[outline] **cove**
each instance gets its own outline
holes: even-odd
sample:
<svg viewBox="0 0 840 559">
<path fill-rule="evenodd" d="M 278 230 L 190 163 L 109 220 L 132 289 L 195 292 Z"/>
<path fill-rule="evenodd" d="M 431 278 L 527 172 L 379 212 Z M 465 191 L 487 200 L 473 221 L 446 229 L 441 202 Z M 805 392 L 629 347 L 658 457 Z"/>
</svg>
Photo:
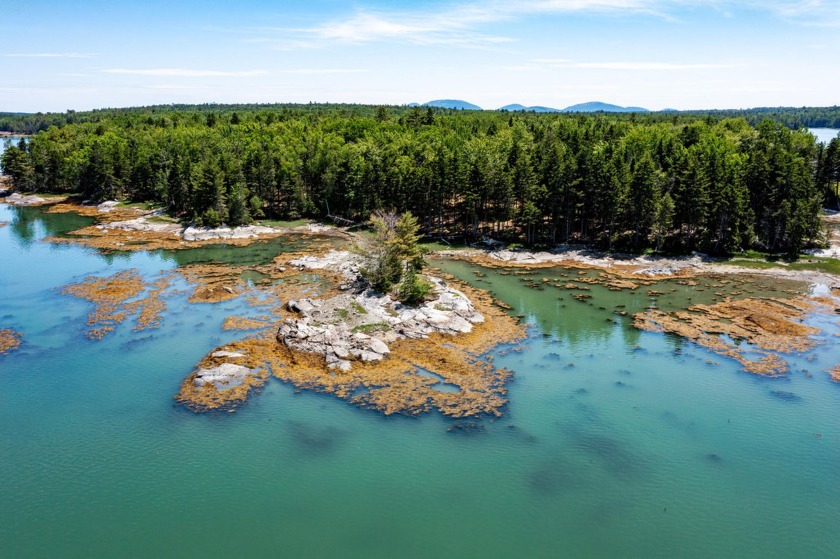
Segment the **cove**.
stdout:
<svg viewBox="0 0 840 559">
<path fill-rule="evenodd" d="M 840 544 L 834 525 L 840 496 L 840 437 L 837 420 L 840 392 L 823 371 L 836 364 L 837 317 L 815 314 L 805 321 L 822 329 L 819 347 L 791 358 L 791 373 L 784 379 L 767 379 L 742 372 L 739 365 L 676 337 L 636 330 L 627 315 L 652 303 L 666 310 L 714 299 L 714 290 L 676 283 L 617 293 L 593 284 L 589 301 L 573 300 L 571 291 L 537 287 L 543 277 L 573 279 L 579 272 L 550 268 L 525 277 L 455 261 L 434 261 L 435 266 L 492 293 L 530 324 L 526 341 L 493 349 L 494 362 L 515 372 L 503 417 L 452 430 L 453 421 L 431 413 L 418 418 L 388 417 L 272 380 L 234 414 L 193 414 L 172 400 L 181 382 L 204 353 L 243 334 L 222 329 L 225 316 L 249 313 L 242 300 L 192 306 L 177 281 L 166 295 L 160 328 L 137 332 L 124 323 L 98 342 L 84 336 L 88 303 L 59 293 L 60 287 L 90 275 L 105 276 L 135 268 L 147 279 L 189 261 L 259 262 L 277 250 L 297 250 L 280 238 L 276 247 L 210 248 L 179 252 L 103 253 L 92 249 L 41 242 L 44 237 L 62 235 L 88 223 L 74 214 L 45 214 L 41 209 L 0 206 L 0 281 L 0 321 L 23 335 L 21 348 L 0 358 L 0 548 L 5 556 L 168 556 L 247 555 L 408 557 L 451 556 L 685 557 L 742 556 L 830 557 Z M 768 281 L 754 287 L 757 295 L 773 295 L 795 286 Z"/>
</svg>

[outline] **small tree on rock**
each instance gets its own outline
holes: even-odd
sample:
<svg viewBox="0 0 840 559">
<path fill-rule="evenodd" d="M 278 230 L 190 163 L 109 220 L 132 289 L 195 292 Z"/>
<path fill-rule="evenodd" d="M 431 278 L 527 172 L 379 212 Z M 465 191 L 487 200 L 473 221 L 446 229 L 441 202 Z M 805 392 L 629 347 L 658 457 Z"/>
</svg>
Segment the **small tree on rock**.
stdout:
<svg viewBox="0 0 840 559">
<path fill-rule="evenodd" d="M 360 271 L 362 275 L 370 284 L 373 289 L 383 293 L 389 292 L 393 286 L 399 284 L 398 297 L 404 304 L 415 305 L 421 302 L 431 290 L 431 286 L 420 279 L 418 273 L 425 263 L 422 250 L 418 242 L 422 235 L 418 233 L 419 227 L 417 220 L 411 213 L 407 212 L 399 216 L 392 212 L 378 212 L 370 216 L 374 234 L 360 242 L 356 247 L 356 252 L 363 256 L 365 261 Z"/>
</svg>

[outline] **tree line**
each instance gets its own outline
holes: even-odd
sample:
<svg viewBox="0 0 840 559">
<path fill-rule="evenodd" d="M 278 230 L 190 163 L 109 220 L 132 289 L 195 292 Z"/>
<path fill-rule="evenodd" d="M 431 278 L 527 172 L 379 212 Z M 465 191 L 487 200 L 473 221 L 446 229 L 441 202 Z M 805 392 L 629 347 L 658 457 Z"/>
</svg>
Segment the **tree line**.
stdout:
<svg viewBox="0 0 840 559">
<path fill-rule="evenodd" d="M 631 115 L 543 115 L 402 108 L 347 106 L 241 110 L 218 110 L 112 111 L 97 121 L 53 126 L 6 150 L 1 164 L 17 190 L 74 193 L 92 201 L 116 198 L 157 202 L 182 219 L 208 225 L 247 223 L 255 219 L 339 216 L 349 220 L 365 220 L 376 210 L 411 211 L 426 234 L 477 239 L 483 236 L 529 244 L 588 243 L 605 249 L 731 252 L 749 248 L 794 253 L 822 238 L 820 211 L 823 204 L 837 204 L 840 158 L 838 140 L 819 146 L 811 135 L 767 119 L 754 127 L 742 118 L 713 119 L 707 116 L 645 119 Z"/>
</svg>

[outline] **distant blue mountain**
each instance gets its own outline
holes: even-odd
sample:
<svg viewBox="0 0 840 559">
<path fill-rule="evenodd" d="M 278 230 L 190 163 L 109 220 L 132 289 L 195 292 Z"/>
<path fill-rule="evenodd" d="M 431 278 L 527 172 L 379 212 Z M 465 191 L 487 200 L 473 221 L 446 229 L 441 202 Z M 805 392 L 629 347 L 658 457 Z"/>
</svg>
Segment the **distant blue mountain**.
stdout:
<svg viewBox="0 0 840 559">
<path fill-rule="evenodd" d="M 423 104 L 423 106 L 428 106 L 447 109 L 468 110 L 483 110 L 478 106 L 462 100 L 444 99 L 442 100 L 434 100 Z"/>
<path fill-rule="evenodd" d="M 498 109 L 500 111 L 527 111 L 540 113 L 544 113 L 561 112 L 560 109 L 553 108 L 541 106 L 533 106 L 527 107 L 520 104 L 511 104 L 505 106 Z"/>
<path fill-rule="evenodd" d="M 600 102 L 588 102 L 571 106 L 563 109 L 563 112 L 649 112 L 648 110 L 640 107 L 626 107 Z"/>
</svg>

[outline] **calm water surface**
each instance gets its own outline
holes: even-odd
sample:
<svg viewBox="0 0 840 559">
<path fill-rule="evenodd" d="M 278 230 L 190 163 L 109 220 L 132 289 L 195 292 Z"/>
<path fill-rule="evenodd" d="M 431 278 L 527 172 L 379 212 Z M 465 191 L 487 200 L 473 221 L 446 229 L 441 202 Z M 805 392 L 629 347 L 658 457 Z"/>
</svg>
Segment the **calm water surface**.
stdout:
<svg viewBox="0 0 840 559">
<path fill-rule="evenodd" d="M 447 433 L 450 422 L 439 416 L 389 418 L 273 381 L 236 414 L 194 415 L 173 404 L 179 384 L 205 352 L 239 335 L 220 329 L 224 316 L 245 311 L 238 300 L 217 305 L 188 305 L 183 293 L 170 293 L 161 329 L 133 333 L 128 322 L 97 343 L 84 337 L 87 303 L 58 294 L 57 287 L 90 275 L 136 268 L 149 278 L 179 262 L 169 253 L 102 255 L 94 250 L 41 243 L 43 236 L 63 233 L 84 223 L 82 218 L 0 206 L 0 262 L 0 325 L 23 332 L 23 347 L 0 362 L 0 557 L 224 556 L 485 557 L 835 557 L 840 541 L 836 523 L 840 509 L 840 390 L 821 371 L 838 362 L 836 317 L 814 317 L 826 343 L 808 356 L 793 358 L 791 379 L 767 380 L 741 373 L 736 365 L 678 339 L 633 330 L 628 319 L 612 314 L 618 304 L 630 312 L 651 304 L 645 288 L 628 294 L 592 287 L 592 305 L 575 301 L 565 290 L 532 288 L 523 278 L 449 261 L 436 264 L 493 292 L 534 324 L 526 343 L 497 349 L 496 363 L 516 370 L 506 415 L 473 435 Z M 713 297 L 707 289 L 666 283 L 657 302 L 664 308 Z M 178 261 L 221 257 L 242 262 L 236 248 L 179 254 Z M 540 271 L 538 276 L 573 275 L 577 272 Z"/>
<path fill-rule="evenodd" d="M 840 133 L 840 129 L 824 128 L 810 128 L 808 131 L 816 137 L 818 142 L 824 143 L 828 144 L 832 139 L 837 138 Z"/>
</svg>

